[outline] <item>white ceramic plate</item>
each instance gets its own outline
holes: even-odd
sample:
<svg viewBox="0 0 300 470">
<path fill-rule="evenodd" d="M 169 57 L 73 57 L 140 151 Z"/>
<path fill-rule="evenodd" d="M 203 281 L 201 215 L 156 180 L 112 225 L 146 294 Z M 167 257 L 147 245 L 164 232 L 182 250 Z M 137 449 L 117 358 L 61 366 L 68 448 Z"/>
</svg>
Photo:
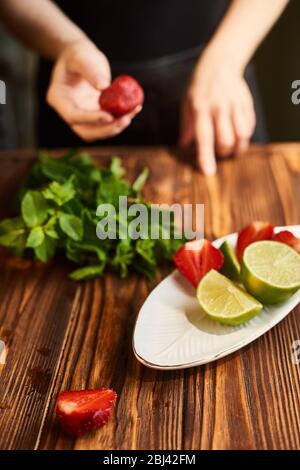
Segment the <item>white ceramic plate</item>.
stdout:
<svg viewBox="0 0 300 470">
<path fill-rule="evenodd" d="M 245 324 L 238 326 L 229 326 L 220 324 L 210 319 L 201 309 L 195 295 L 195 290 L 177 270 L 164 279 L 150 294 L 141 308 L 136 322 L 133 339 L 133 349 L 138 360 L 148 367 L 165 370 L 186 368 L 208 363 L 236 351 L 250 343 L 268 331 L 289 314 L 300 301 L 300 290 L 287 301 L 277 306 L 265 307 L 261 313 Z M 214 245 L 218 247 L 226 239 L 235 246 L 237 234 L 232 234 L 215 241 Z M 300 225 L 290 227 L 278 227 L 277 231 L 284 229 L 292 231 L 296 236 L 300 237 Z"/>
</svg>

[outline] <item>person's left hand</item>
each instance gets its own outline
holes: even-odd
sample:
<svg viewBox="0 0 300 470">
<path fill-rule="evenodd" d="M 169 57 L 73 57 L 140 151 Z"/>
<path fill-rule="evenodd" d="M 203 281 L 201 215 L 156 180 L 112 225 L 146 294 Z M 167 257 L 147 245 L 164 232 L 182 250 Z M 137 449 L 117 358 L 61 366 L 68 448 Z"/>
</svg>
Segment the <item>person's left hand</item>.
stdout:
<svg viewBox="0 0 300 470">
<path fill-rule="evenodd" d="M 241 71 L 226 61 L 226 58 L 214 57 L 204 52 L 195 69 L 192 80 L 183 103 L 180 142 L 181 146 L 186 146 L 195 141 L 197 150 L 197 159 L 200 167 L 205 174 L 214 174 L 216 170 L 216 154 L 221 157 L 227 157 L 234 153 L 244 152 L 249 147 L 249 142 L 254 130 L 256 120 L 252 96 Z"/>
</svg>

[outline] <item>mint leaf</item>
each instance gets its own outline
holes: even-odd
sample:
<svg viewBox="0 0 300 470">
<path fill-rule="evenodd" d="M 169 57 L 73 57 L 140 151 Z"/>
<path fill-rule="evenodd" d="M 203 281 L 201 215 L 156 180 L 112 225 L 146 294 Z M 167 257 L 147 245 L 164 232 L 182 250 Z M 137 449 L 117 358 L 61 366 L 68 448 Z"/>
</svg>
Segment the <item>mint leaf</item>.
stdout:
<svg viewBox="0 0 300 470">
<path fill-rule="evenodd" d="M 139 256 L 138 260 L 135 261 L 135 269 L 141 272 L 146 275 L 149 279 L 153 279 L 157 262 L 156 257 L 155 251 L 156 245 L 155 241 L 150 239 L 144 240 L 138 240 L 136 244 L 136 251 Z"/>
<path fill-rule="evenodd" d="M 140 192 L 144 185 L 149 175 L 149 171 L 148 168 L 144 168 L 143 170 L 134 182 L 132 187 L 134 191 L 139 192 Z"/>
<path fill-rule="evenodd" d="M 46 199 L 54 201 L 58 206 L 62 206 L 75 197 L 76 191 L 73 182 L 75 177 L 71 176 L 65 183 L 61 184 L 55 181 L 49 184 L 49 186 L 43 191 L 43 195 Z"/>
<path fill-rule="evenodd" d="M 94 262 L 98 261 L 102 263 L 103 265 L 107 263 L 108 259 L 108 251 L 110 247 L 110 243 L 108 242 L 104 243 L 97 238 L 96 231 L 96 223 L 93 219 L 89 211 L 85 210 L 82 215 L 83 231 L 83 236 L 81 241 L 77 242 L 72 240 L 68 240 L 66 247 L 67 251 L 66 254 L 69 259 L 79 264 L 86 263 L 89 259 L 93 258 Z"/>
<path fill-rule="evenodd" d="M 47 209 L 47 204 L 42 194 L 38 191 L 27 191 L 22 200 L 21 206 L 22 216 L 25 223 L 29 227 L 34 227 L 43 224 L 46 220 L 48 216 Z"/>
<path fill-rule="evenodd" d="M 112 261 L 112 266 L 120 271 L 121 278 L 125 278 L 128 274 L 129 268 L 132 263 L 134 256 L 134 251 L 132 245 L 132 241 L 128 239 L 126 240 L 122 240 L 117 244 L 115 256 Z"/>
<path fill-rule="evenodd" d="M 139 255 L 146 261 L 150 264 L 154 265 L 156 264 L 155 253 L 154 251 L 155 247 L 155 241 L 150 239 L 141 239 L 137 241 L 136 246 L 136 250 Z"/>
<path fill-rule="evenodd" d="M 125 171 L 123 167 L 122 166 L 121 159 L 118 157 L 113 157 L 111 162 L 110 169 L 111 172 L 117 179 L 121 179 L 125 173 Z"/>
<path fill-rule="evenodd" d="M 99 265 L 95 265 L 97 266 L 88 266 L 81 268 L 78 269 L 72 272 L 69 276 L 72 280 L 76 280 L 76 281 L 89 279 L 98 276 L 102 276 L 103 274 L 103 266 Z"/>
<path fill-rule="evenodd" d="M 80 265 L 89 263 L 89 259 L 88 254 L 81 249 L 72 239 L 68 238 L 65 245 L 65 250 L 66 258 L 71 261 L 75 263 Z"/>
<path fill-rule="evenodd" d="M 59 239 L 59 236 L 57 230 L 57 216 L 55 215 L 49 219 L 47 223 L 44 227 L 44 230 L 45 234 L 54 239 Z"/>
<path fill-rule="evenodd" d="M 77 197 L 72 199 L 62 206 L 61 209 L 64 213 L 69 213 L 77 216 L 80 218 L 82 213 L 85 206 L 81 203 L 79 199 Z"/>
<path fill-rule="evenodd" d="M 28 230 L 21 218 L 14 218 L 12 219 L 6 219 L 0 222 L 0 245 L 10 248 L 13 253 L 19 256 L 21 256 L 25 250 Z"/>
<path fill-rule="evenodd" d="M 63 161 L 61 162 L 57 159 L 52 158 L 46 154 L 41 154 L 40 157 L 40 166 L 39 166 L 41 173 L 49 179 L 60 183 L 64 183 L 67 179 L 71 177 L 73 173 L 72 168 L 68 164 Z"/>
<path fill-rule="evenodd" d="M 44 262 L 48 262 L 54 256 L 56 248 L 56 241 L 51 238 L 47 236 L 46 235 L 42 243 L 34 249 L 34 252 L 36 256 L 40 261 Z"/>
<path fill-rule="evenodd" d="M 7 247 L 13 247 L 18 239 L 23 236 L 26 235 L 27 229 L 22 219 L 20 218 L 16 218 L 12 219 L 5 219 L 0 222 L 0 244 Z"/>
<path fill-rule="evenodd" d="M 79 217 L 69 214 L 62 213 L 59 217 L 59 224 L 62 231 L 72 239 L 76 241 L 80 241 L 82 239 L 83 235 L 83 228 L 82 221 Z"/>
<path fill-rule="evenodd" d="M 30 233 L 27 240 L 26 247 L 33 248 L 35 248 L 41 245 L 43 242 L 45 238 L 45 235 L 43 229 L 40 227 L 34 227 L 30 232 Z"/>
<path fill-rule="evenodd" d="M 66 243 L 67 254 L 67 258 L 79 264 L 82 264 L 86 262 L 90 259 L 94 259 L 94 261 L 99 261 L 106 264 L 107 260 L 107 252 L 99 246 L 84 243 L 80 242 L 76 242 L 70 239 Z"/>
<path fill-rule="evenodd" d="M 66 162 L 66 163 L 73 159 L 75 157 L 80 153 L 78 149 L 76 148 L 74 148 L 69 150 L 61 157 L 60 158 L 60 162 Z M 48 157 L 49 155 L 51 159 L 51 157 L 49 154 Z"/>
<path fill-rule="evenodd" d="M 103 176 L 102 180 L 99 185 L 97 195 L 97 204 L 108 203 L 118 207 L 119 201 L 119 196 L 130 196 L 131 190 L 129 183 L 125 181 L 117 179 L 113 174 L 108 174 Z"/>
</svg>

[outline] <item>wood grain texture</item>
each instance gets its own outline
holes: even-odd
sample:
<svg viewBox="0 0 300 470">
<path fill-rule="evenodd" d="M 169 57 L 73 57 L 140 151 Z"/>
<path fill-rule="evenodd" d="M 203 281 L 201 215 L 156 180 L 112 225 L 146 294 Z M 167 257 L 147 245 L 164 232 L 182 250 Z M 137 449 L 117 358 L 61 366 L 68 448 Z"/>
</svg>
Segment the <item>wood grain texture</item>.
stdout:
<svg viewBox="0 0 300 470">
<path fill-rule="evenodd" d="M 137 314 L 148 293 L 172 268 L 163 266 L 152 283 L 137 274 L 124 281 L 109 273 L 105 278 L 78 284 L 67 279 L 69 264 L 59 260 L 45 266 L 18 262 L 2 251 L 0 269 L 0 336 L 7 344 L 7 363 L 0 371 L 0 449 L 296 449 L 300 447 L 300 367 L 293 364 L 291 358 L 293 340 L 300 339 L 300 307 L 296 309 L 274 329 L 242 350 L 214 363 L 184 371 L 157 371 L 144 368 L 134 357 L 131 345 L 133 328 Z M 194 169 L 192 156 L 163 148 L 133 149 L 117 149 L 132 179 L 144 165 L 150 167 L 151 175 L 144 195 L 155 203 L 196 202 L 205 204 L 205 233 L 210 240 L 236 230 L 255 219 L 269 220 L 278 225 L 300 223 L 300 144 L 251 147 L 248 155 L 220 163 L 217 177 L 205 178 Z M 55 401 L 59 390 L 108 386 L 117 390 L 118 399 L 114 414 L 108 425 L 96 433 L 77 439 L 62 436 L 55 424 Z M 0 153 L 0 217 L 6 216 L 13 194 L 34 159 L 31 152 Z M 116 150 L 101 148 L 91 151 L 99 164 L 105 164 Z"/>
</svg>

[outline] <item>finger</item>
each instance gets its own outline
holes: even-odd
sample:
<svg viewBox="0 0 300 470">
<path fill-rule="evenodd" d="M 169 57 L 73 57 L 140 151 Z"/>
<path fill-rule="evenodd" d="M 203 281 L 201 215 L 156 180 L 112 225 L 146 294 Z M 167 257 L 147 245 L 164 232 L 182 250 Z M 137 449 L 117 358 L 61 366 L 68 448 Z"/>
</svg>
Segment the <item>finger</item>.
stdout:
<svg viewBox="0 0 300 470">
<path fill-rule="evenodd" d="M 140 106 L 139 104 L 134 110 L 129 113 L 128 113 L 123 116 L 124 118 L 128 117 L 131 120 L 138 114 L 141 112 L 142 108 L 141 104 Z"/>
<path fill-rule="evenodd" d="M 249 103 L 245 104 L 243 108 L 245 113 L 248 117 L 250 125 L 251 132 L 251 136 L 252 136 L 255 130 L 256 124 L 256 115 L 253 101 L 251 98 L 251 101 Z"/>
<path fill-rule="evenodd" d="M 245 113 L 248 117 L 251 124 L 252 132 L 254 132 L 256 125 L 256 116 L 253 98 L 248 87 L 247 87 L 245 91 L 245 97 L 243 101 L 242 102 L 242 107 Z"/>
<path fill-rule="evenodd" d="M 109 64 L 104 54 L 92 44 L 88 46 L 76 49 L 74 55 L 70 55 L 68 62 L 68 66 L 70 70 L 81 75 L 83 77 L 93 86 L 99 91 L 109 87 L 111 80 L 111 74 Z"/>
<path fill-rule="evenodd" d="M 235 135 L 236 144 L 235 145 L 235 149 L 236 153 L 244 153 L 248 149 L 250 140 L 254 130 L 255 125 L 255 121 L 253 118 L 253 113 L 247 108 L 240 106 L 234 106 L 232 113 L 232 118 Z"/>
<path fill-rule="evenodd" d="M 55 92 L 51 86 L 47 95 L 47 101 L 50 106 L 54 108 L 63 119 L 70 125 L 75 124 L 86 124 L 105 123 L 109 123 L 113 121 L 113 116 L 110 114 L 100 109 L 95 111 L 85 110 L 79 108 L 70 100 L 66 100 L 64 96 Z"/>
<path fill-rule="evenodd" d="M 235 135 L 233 127 L 232 120 L 230 116 L 227 112 L 223 111 L 215 115 L 214 123 L 215 127 L 215 131 L 216 149 L 219 156 L 226 157 L 232 154 L 234 150 L 235 146 Z"/>
<path fill-rule="evenodd" d="M 101 110 L 97 111 L 87 111 L 76 108 L 73 104 L 69 103 L 65 106 L 60 113 L 65 120 L 71 125 L 78 124 L 107 124 L 113 122 L 114 119 L 112 115 Z"/>
<path fill-rule="evenodd" d="M 143 106 L 141 105 L 139 105 L 130 113 L 129 114 L 130 117 L 133 118 L 142 111 Z"/>
<path fill-rule="evenodd" d="M 233 120 L 235 129 L 236 139 L 236 153 L 242 153 L 246 151 L 249 145 L 250 139 L 254 132 L 256 125 L 256 118 L 253 99 L 248 87 L 245 87 L 243 96 L 237 104 L 236 102 L 235 108 L 233 114 Z"/>
<path fill-rule="evenodd" d="M 131 118 L 127 116 L 114 121 L 113 123 L 105 125 L 76 125 L 72 126 L 73 131 L 79 135 L 83 140 L 90 141 L 112 137 L 117 135 L 123 131 L 128 127 L 131 122 Z"/>
<path fill-rule="evenodd" d="M 182 105 L 181 116 L 180 131 L 179 144 L 181 147 L 185 147 L 192 143 L 194 139 L 194 133 L 193 116 L 191 111 L 190 106 L 187 100 L 184 100 L 183 104 Z"/>
<path fill-rule="evenodd" d="M 142 109 L 142 105 L 138 105 L 134 110 L 129 113 L 125 114 L 124 117 L 128 117 L 131 120 L 138 114 L 140 113 Z M 113 116 L 108 113 L 104 112 L 102 113 L 106 114 L 112 118 L 109 122 L 110 122 L 115 119 L 115 120 L 122 119 L 120 118 L 113 118 Z"/>
<path fill-rule="evenodd" d="M 211 115 L 207 113 L 202 112 L 201 115 L 196 116 L 195 127 L 195 133 L 197 149 L 197 153 L 199 165 L 203 172 L 207 175 L 211 175 L 216 173 L 216 162 L 214 148 L 214 131 L 212 119 Z"/>
</svg>

